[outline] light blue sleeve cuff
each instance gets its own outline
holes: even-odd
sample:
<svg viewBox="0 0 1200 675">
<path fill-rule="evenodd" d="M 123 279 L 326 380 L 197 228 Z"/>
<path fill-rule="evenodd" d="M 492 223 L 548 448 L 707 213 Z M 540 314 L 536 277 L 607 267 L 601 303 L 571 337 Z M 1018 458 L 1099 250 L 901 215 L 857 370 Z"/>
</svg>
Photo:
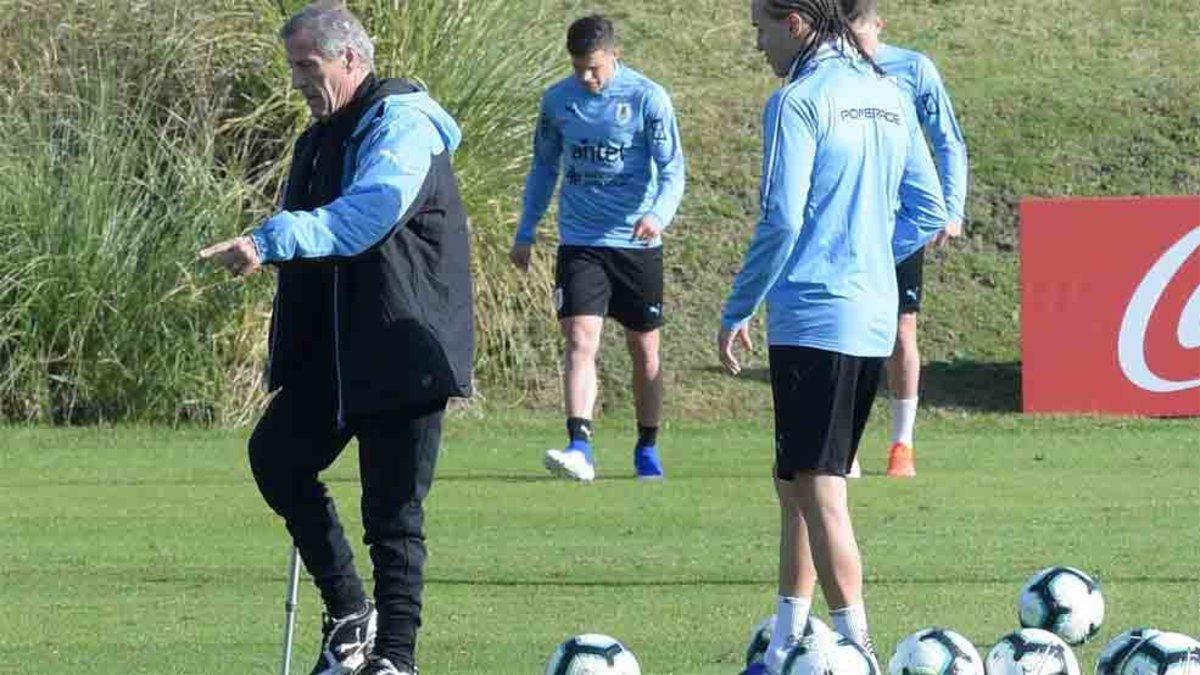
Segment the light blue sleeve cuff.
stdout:
<svg viewBox="0 0 1200 675">
<path fill-rule="evenodd" d="M 254 230 L 248 235 L 255 247 L 260 264 L 264 264 L 274 262 L 276 258 L 271 257 L 267 239 L 261 227 Z"/>
<path fill-rule="evenodd" d="M 722 316 L 721 324 L 723 329 L 731 331 L 735 331 L 745 326 L 751 321 L 753 317 L 748 318 L 739 321 L 727 316 Z"/>
</svg>

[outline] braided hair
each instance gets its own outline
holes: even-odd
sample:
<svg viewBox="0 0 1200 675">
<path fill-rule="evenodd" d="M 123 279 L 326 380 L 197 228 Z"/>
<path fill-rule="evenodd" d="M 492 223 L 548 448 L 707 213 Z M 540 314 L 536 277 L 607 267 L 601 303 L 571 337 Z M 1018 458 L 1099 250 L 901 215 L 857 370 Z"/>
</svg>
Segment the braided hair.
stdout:
<svg viewBox="0 0 1200 675">
<path fill-rule="evenodd" d="M 763 0 L 764 9 L 769 16 L 780 20 L 792 13 L 799 14 L 811 27 L 811 32 L 797 58 L 798 64 L 803 64 L 813 57 L 822 45 L 831 41 L 843 41 L 853 46 L 863 59 L 867 61 L 876 72 L 882 75 L 883 71 L 864 49 L 843 9 L 839 0 Z"/>
</svg>

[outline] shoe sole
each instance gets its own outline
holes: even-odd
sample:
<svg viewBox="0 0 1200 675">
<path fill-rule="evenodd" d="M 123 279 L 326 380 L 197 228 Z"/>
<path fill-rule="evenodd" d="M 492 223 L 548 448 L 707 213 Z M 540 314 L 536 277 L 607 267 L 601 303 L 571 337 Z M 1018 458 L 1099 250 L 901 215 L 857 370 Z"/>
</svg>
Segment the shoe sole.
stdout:
<svg viewBox="0 0 1200 675">
<path fill-rule="evenodd" d="M 659 482 L 664 480 L 665 476 L 661 474 L 655 475 L 643 475 L 639 474 L 635 477 L 638 481 L 653 482 Z"/>
<path fill-rule="evenodd" d="M 889 470 L 886 475 L 893 478 L 912 478 L 916 476 L 915 468 L 908 470 L 899 470 L 895 471 Z"/>
<path fill-rule="evenodd" d="M 543 465 L 550 473 L 556 477 L 587 483 L 594 481 L 594 469 L 591 476 L 576 473 L 550 454 L 546 454 L 543 459 Z"/>
</svg>

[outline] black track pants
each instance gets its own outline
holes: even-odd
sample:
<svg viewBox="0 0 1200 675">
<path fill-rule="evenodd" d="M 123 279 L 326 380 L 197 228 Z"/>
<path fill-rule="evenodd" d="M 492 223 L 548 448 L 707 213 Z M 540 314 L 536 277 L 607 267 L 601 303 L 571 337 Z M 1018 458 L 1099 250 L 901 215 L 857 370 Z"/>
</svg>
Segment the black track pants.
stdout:
<svg viewBox="0 0 1200 675">
<path fill-rule="evenodd" d="M 373 563 L 379 624 L 376 652 L 400 664 L 411 665 L 420 618 L 425 557 L 423 502 L 431 486 L 439 447 L 445 400 L 349 420 L 340 428 L 336 418 L 336 395 L 322 386 L 319 394 L 297 388 L 279 390 L 249 441 L 250 465 L 259 488 L 269 506 L 282 517 L 331 615 L 344 615 L 361 608 L 366 595 L 355 569 L 352 554 L 328 491 L 317 475 L 332 464 L 352 437 L 358 439 L 364 537 Z"/>
</svg>

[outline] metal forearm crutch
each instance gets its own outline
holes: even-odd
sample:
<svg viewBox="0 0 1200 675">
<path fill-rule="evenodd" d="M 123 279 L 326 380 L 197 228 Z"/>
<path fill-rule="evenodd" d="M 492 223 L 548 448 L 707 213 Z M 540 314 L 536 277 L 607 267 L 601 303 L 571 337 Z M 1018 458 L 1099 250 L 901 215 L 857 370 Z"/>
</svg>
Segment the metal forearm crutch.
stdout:
<svg viewBox="0 0 1200 675">
<path fill-rule="evenodd" d="M 280 671 L 281 675 L 290 675 L 292 647 L 297 609 L 298 595 L 300 557 L 298 549 L 293 545 L 290 550 L 289 576 L 287 594 L 285 600 L 285 621 L 282 665 Z"/>
</svg>

